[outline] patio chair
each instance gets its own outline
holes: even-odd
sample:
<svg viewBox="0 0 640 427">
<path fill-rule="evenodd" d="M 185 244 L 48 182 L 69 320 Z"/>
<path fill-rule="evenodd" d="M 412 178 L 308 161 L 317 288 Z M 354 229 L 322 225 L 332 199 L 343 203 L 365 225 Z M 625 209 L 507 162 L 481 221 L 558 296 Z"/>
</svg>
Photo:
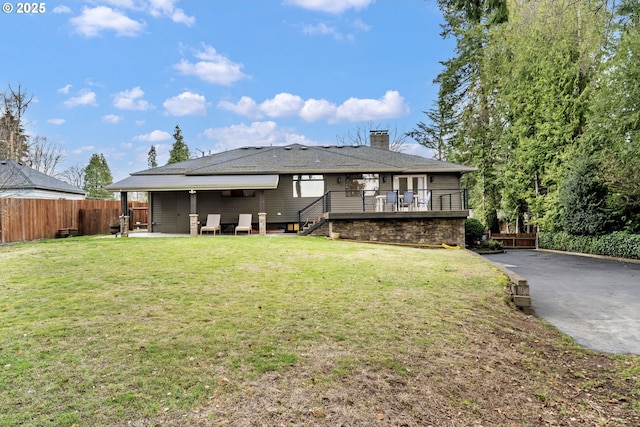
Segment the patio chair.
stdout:
<svg viewBox="0 0 640 427">
<path fill-rule="evenodd" d="M 397 199 L 397 192 L 395 191 L 389 191 L 386 193 L 385 208 L 387 204 L 392 206 L 392 210 L 396 210 L 398 200 Z"/>
<path fill-rule="evenodd" d="M 418 208 L 421 210 L 428 210 L 429 208 L 431 197 L 431 191 L 428 191 L 426 197 L 427 198 L 419 198 L 418 203 Z"/>
<path fill-rule="evenodd" d="M 252 233 L 252 214 L 240 214 L 239 217 L 238 224 L 235 228 L 235 234 L 237 235 L 238 231 L 247 231 L 249 235 L 250 234 Z"/>
<path fill-rule="evenodd" d="M 405 191 L 401 200 L 400 201 L 400 207 L 402 208 L 406 207 L 408 210 L 412 210 L 412 209 L 414 202 L 414 195 L 413 191 Z"/>
<path fill-rule="evenodd" d="M 202 226 L 200 230 L 201 236 L 203 232 L 208 232 L 213 231 L 215 237 L 216 231 L 221 232 L 221 227 L 220 222 L 221 218 L 221 214 L 208 214 L 206 224 Z"/>
</svg>

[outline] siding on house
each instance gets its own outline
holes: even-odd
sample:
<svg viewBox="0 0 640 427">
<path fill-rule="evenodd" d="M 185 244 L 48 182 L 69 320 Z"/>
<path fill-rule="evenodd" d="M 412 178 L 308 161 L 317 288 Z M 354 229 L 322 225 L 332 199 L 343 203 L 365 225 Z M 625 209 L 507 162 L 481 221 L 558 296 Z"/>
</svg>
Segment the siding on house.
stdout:
<svg viewBox="0 0 640 427">
<path fill-rule="evenodd" d="M 241 190 L 248 196 L 223 196 L 224 191 L 214 190 L 201 190 L 196 192 L 197 201 L 196 212 L 202 225 L 209 213 L 221 213 L 221 224 L 232 225 L 237 223 L 239 214 L 252 213 L 254 225 L 258 223 L 258 213 L 266 212 L 268 224 L 279 225 L 298 222 L 298 212 L 316 200 L 318 197 L 293 198 L 293 175 L 281 175 L 277 189 L 271 190 Z M 152 223 L 152 231 L 167 233 L 189 233 L 190 195 L 188 191 L 182 191 L 154 192 L 150 198 L 150 216 Z M 432 191 L 432 210 L 463 210 L 463 197 L 459 189 L 459 174 L 439 174 L 430 182 L 430 174 L 426 174 L 427 189 Z M 324 174 L 324 193 L 331 191 L 331 208 L 343 211 L 375 211 L 375 197 L 366 197 L 364 208 L 362 198 L 358 196 L 347 197 L 345 189 L 346 174 Z M 386 183 L 381 179 L 378 193 L 382 195 L 393 190 L 393 179 L 390 175 Z"/>
<path fill-rule="evenodd" d="M 258 224 L 258 213 L 266 213 L 267 225 L 280 227 L 299 221 L 298 215 L 302 210 L 311 222 L 328 210 L 354 213 L 375 212 L 387 191 L 398 191 L 400 196 L 406 190 L 413 190 L 418 200 L 418 210 L 424 212 L 430 209 L 464 210 L 464 193 L 460 188 L 460 177 L 465 173 L 475 171 L 470 167 L 387 150 L 389 145 L 376 143 L 372 147 L 360 146 L 307 146 L 292 144 L 286 146 L 244 147 L 133 173 L 130 177 L 109 186 L 110 190 L 125 193 L 133 191 L 149 191 L 151 231 L 171 233 L 194 233 L 195 224 L 190 222 L 190 214 L 196 214 L 202 224 L 209 213 L 221 213 L 221 223 L 227 227 L 237 223 L 239 214 L 252 214 L 254 226 Z M 349 174 L 379 174 L 379 188 L 377 194 L 368 195 L 363 199 L 357 191 L 355 196 L 346 193 Z M 312 197 L 297 197 L 307 189 L 306 185 L 294 188 L 294 175 L 323 175 L 324 181 L 323 189 L 315 188 Z M 330 196 L 323 207 L 320 202 L 308 207 L 329 191 Z M 386 142 L 388 134 L 381 130 L 379 136 Z"/>
<path fill-rule="evenodd" d="M 151 200 L 151 230 L 155 232 L 170 233 L 189 233 L 189 225 L 190 194 L 185 191 L 181 192 L 161 192 L 153 193 Z"/>
</svg>

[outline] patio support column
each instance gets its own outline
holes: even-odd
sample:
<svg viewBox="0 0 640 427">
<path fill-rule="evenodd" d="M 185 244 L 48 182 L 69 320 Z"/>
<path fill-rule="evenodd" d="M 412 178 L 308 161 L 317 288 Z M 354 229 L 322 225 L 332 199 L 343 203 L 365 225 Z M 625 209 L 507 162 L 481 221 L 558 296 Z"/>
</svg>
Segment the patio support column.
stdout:
<svg viewBox="0 0 640 427">
<path fill-rule="evenodd" d="M 265 199 L 264 190 L 259 190 L 258 194 L 259 200 L 259 210 L 258 214 L 259 220 L 259 235 L 266 235 L 266 218 L 267 214 L 265 211 Z"/>
<path fill-rule="evenodd" d="M 190 224 L 190 236 L 198 236 L 198 225 L 197 202 L 197 196 L 195 190 L 190 190 L 190 212 L 189 216 Z"/>
<path fill-rule="evenodd" d="M 121 203 L 120 230 L 120 235 L 123 237 L 128 237 L 129 226 L 128 203 L 128 192 L 121 192 L 121 196 L 120 199 Z"/>
<path fill-rule="evenodd" d="M 258 213 L 259 219 L 259 235 L 266 235 L 266 219 L 267 213 L 263 212 L 259 212 L 261 213 Z"/>
</svg>

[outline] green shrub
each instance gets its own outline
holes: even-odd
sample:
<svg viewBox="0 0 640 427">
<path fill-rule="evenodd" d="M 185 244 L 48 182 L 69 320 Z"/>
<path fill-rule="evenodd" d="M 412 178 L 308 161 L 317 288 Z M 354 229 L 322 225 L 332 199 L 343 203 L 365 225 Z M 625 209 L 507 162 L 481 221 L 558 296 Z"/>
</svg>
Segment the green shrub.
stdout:
<svg viewBox="0 0 640 427">
<path fill-rule="evenodd" d="M 640 259 L 640 235 L 621 232 L 616 232 L 599 236 L 582 236 L 572 235 L 566 232 L 558 232 L 556 233 L 544 232 L 539 233 L 539 248 L 600 255 L 634 259 Z"/>
<path fill-rule="evenodd" d="M 491 250 L 500 250 L 504 249 L 502 243 L 498 241 L 493 239 L 488 239 L 490 240 L 482 241 L 481 246 L 483 248 L 485 248 Z"/>
<path fill-rule="evenodd" d="M 485 227 L 483 223 L 477 219 L 473 218 L 465 219 L 465 242 L 466 246 L 471 247 L 478 246 L 485 231 Z"/>
</svg>

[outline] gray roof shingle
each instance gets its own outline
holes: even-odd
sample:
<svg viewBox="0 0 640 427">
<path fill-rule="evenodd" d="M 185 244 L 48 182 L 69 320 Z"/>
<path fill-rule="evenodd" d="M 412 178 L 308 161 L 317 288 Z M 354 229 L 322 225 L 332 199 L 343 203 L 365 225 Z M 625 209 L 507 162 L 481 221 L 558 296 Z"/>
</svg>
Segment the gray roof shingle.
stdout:
<svg viewBox="0 0 640 427">
<path fill-rule="evenodd" d="M 131 175 L 165 175 L 169 174 L 200 175 L 249 174 L 291 174 L 314 173 L 358 173 L 375 172 L 398 173 L 453 172 L 464 173 L 476 171 L 475 169 L 467 166 L 366 146 L 306 146 L 298 144 L 285 145 L 287 146 L 245 147 L 134 173 Z"/>
<path fill-rule="evenodd" d="M 0 162 L 0 190 L 19 190 L 34 189 L 54 191 L 73 194 L 80 194 L 85 195 L 84 191 L 67 183 L 35 170 L 14 160 L 4 160 Z"/>
</svg>

